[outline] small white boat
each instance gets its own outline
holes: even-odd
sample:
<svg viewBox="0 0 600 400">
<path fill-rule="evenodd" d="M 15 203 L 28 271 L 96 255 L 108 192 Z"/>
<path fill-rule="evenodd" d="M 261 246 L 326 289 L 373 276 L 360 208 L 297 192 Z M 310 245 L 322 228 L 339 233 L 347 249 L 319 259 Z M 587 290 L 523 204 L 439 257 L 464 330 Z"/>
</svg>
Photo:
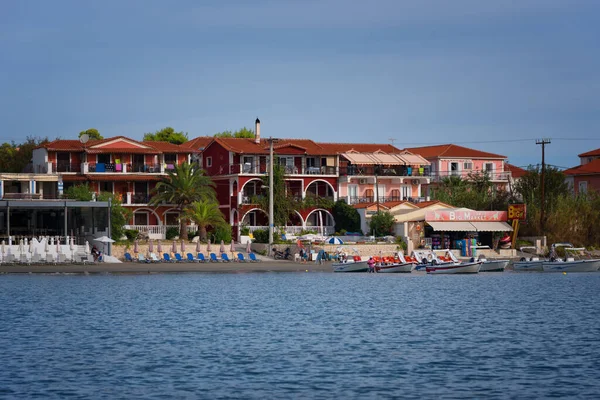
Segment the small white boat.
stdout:
<svg viewBox="0 0 600 400">
<path fill-rule="evenodd" d="M 551 260 L 543 262 L 543 272 L 596 272 L 600 267 L 600 259 L 592 259 L 591 257 L 585 248 L 575 248 L 569 243 L 558 243 L 552 245 L 551 256 Z M 563 259 L 557 257 L 556 250 L 559 247 L 563 247 L 565 251 L 565 258 Z"/>
<path fill-rule="evenodd" d="M 537 251 L 537 248 L 534 246 L 524 246 L 519 249 L 523 256 L 522 256 L 520 260 L 513 263 L 514 271 L 519 272 L 525 272 L 532 271 L 539 272 L 543 271 L 543 263 L 547 260 L 541 259 L 537 256 L 531 256 L 531 253 L 527 253 L 523 250 L 532 250 Z"/>
<path fill-rule="evenodd" d="M 489 259 L 480 253 L 478 260 L 483 262 L 479 271 L 480 272 L 503 272 L 508 265 L 510 260 L 494 259 Z M 471 246 L 472 249 L 477 250 L 491 250 L 490 246 L 484 245 L 478 245 L 476 246 Z"/>
<path fill-rule="evenodd" d="M 382 273 L 408 273 L 412 272 L 415 268 L 416 264 L 416 260 L 408 259 L 401 253 L 403 252 L 398 252 L 397 255 L 398 262 L 395 262 L 391 264 L 384 264 L 376 267 L 376 271 Z"/>
<path fill-rule="evenodd" d="M 450 263 L 439 265 L 430 265 L 426 266 L 426 272 L 429 274 L 471 274 L 478 273 L 480 269 L 482 262 L 480 261 L 475 261 L 471 262 L 466 262 L 458 264 Z"/>
<path fill-rule="evenodd" d="M 367 272 L 369 267 L 367 260 L 363 261 L 359 255 L 354 255 L 351 259 L 347 259 L 344 257 L 342 261 L 338 262 L 332 264 L 333 272 Z"/>
</svg>

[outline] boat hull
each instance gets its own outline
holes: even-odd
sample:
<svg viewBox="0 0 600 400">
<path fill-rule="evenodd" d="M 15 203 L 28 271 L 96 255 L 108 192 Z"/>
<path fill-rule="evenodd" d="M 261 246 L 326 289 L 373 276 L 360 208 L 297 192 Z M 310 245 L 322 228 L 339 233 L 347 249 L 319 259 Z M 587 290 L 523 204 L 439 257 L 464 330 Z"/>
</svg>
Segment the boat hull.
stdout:
<svg viewBox="0 0 600 400">
<path fill-rule="evenodd" d="M 600 266 L 600 260 L 578 260 L 576 261 L 570 261 L 562 262 L 564 261 L 544 262 L 543 265 L 543 272 L 593 272 L 598 271 L 598 267 Z"/>
<path fill-rule="evenodd" d="M 410 273 L 415 268 L 415 264 L 413 263 L 403 263 L 401 264 L 394 264 L 377 267 L 377 272 L 382 273 Z"/>
<path fill-rule="evenodd" d="M 367 261 L 360 261 L 358 262 L 335 263 L 332 265 L 334 272 L 368 272 L 368 265 Z"/>
<path fill-rule="evenodd" d="M 514 263 L 513 265 L 514 271 L 521 272 L 526 272 L 530 271 L 539 272 L 543 271 L 543 265 L 544 261 L 540 260 L 538 261 L 519 261 Z"/>
<path fill-rule="evenodd" d="M 501 272 L 505 270 L 509 263 L 509 260 L 490 260 L 483 262 L 479 271 L 480 272 Z"/>
<path fill-rule="evenodd" d="M 479 272 L 482 262 L 478 261 L 476 262 L 470 262 L 458 264 L 448 264 L 427 266 L 425 271 L 429 274 L 474 274 Z"/>
</svg>

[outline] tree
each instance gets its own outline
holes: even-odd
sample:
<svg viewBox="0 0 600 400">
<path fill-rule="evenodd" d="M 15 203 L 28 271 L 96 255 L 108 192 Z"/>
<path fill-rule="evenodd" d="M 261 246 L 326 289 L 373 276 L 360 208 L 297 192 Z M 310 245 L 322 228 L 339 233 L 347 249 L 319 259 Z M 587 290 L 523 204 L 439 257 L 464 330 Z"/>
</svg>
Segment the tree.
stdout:
<svg viewBox="0 0 600 400">
<path fill-rule="evenodd" d="M 285 226 L 294 211 L 300 208 L 301 204 L 297 199 L 287 195 L 285 183 L 285 168 L 277 163 L 273 166 L 273 194 L 274 214 L 273 218 L 275 226 Z M 269 196 L 267 190 L 264 195 L 256 197 L 253 201 L 255 202 L 265 211 L 269 210 Z M 268 187 L 269 183 L 269 176 L 268 174 L 262 177 L 263 185 Z"/>
<path fill-rule="evenodd" d="M 534 167 L 530 166 L 525 174 L 519 179 L 515 185 L 515 191 L 528 206 L 532 206 L 541 207 L 542 202 L 541 195 L 541 168 L 538 166 Z M 545 204 L 549 212 L 552 209 L 559 197 L 570 194 L 570 189 L 565 180 L 565 175 L 556 168 L 547 166 L 545 170 L 545 185 L 544 189 L 545 193 Z"/>
<path fill-rule="evenodd" d="M 370 223 L 370 228 L 373 234 L 381 236 L 391 234 L 393 230 L 393 226 L 395 222 L 394 216 L 387 211 L 381 211 L 372 215 Z"/>
<path fill-rule="evenodd" d="M 216 201 L 215 184 L 209 177 L 204 174 L 204 170 L 198 168 L 193 164 L 185 163 L 174 167 L 174 169 L 168 172 L 168 176 L 163 178 L 157 184 L 153 192 L 156 194 L 150 199 L 150 204 L 157 206 L 162 203 L 175 204 L 182 215 L 185 209 L 195 201 L 210 200 Z M 180 236 L 183 240 L 188 238 L 186 225 L 187 221 L 186 218 L 180 218 Z"/>
<path fill-rule="evenodd" d="M 94 128 L 91 128 L 80 132 L 79 134 L 79 138 L 81 138 L 82 135 L 87 134 L 91 140 L 101 140 L 105 138 L 100 134 L 98 130 Z"/>
<path fill-rule="evenodd" d="M 332 210 L 332 214 L 335 221 L 335 231 L 340 233 L 343 229 L 348 232 L 357 232 L 361 230 L 360 223 L 360 216 L 357 210 L 353 207 L 349 205 L 343 200 L 338 200 L 333 206 Z"/>
<path fill-rule="evenodd" d="M 198 225 L 200 240 L 206 241 L 207 237 L 207 229 L 209 226 L 216 227 L 220 225 L 226 225 L 228 226 L 221 211 L 219 209 L 219 205 L 216 201 L 208 199 L 197 201 L 190 204 L 185 210 L 185 217 L 193 221 Z"/>
<path fill-rule="evenodd" d="M 252 138 L 256 137 L 254 131 L 249 129 L 245 127 L 242 128 L 234 132 L 228 130 L 214 134 L 213 136 L 215 137 L 222 138 Z"/>
<path fill-rule="evenodd" d="M 489 174 L 469 174 L 466 179 L 456 176 L 444 177 L 433 191 L 432 198 L 456 207 L 464 207 L 476 210 L 504 210 L 512 200 L 512 196 L 507 191 L 498 189 L 490 179 Z"/>
<path fill-rule="evenodd" d="M 171 127 L 166 127 L 153 133 L 145 133 L 143 139 L 145 141 L 164 141 L 175 144 L 180 144 L 185 143 L 188 139 L 188 134 L 183 132 L 177 132 Z"/>
<path fill-rule="evenodd" d="M 15 142 L 5 143 L 0 146 L 0 172 L 18 173 L 27 172 L 33 172 L 31 166 L 33 151 L 35 148 L 49 142 L 48 138 L 43 138 L 28 136 L 24 142 L 20 144 L 16 144 Z"/>
<path fill-rule="evenodd" d="M 74 185 L 69 187 L 65 190 L 64 195 L 66 198 L 80 201 L 93 201 L 93 192 L 87 183 L 84 184 Z"/>
</svg>

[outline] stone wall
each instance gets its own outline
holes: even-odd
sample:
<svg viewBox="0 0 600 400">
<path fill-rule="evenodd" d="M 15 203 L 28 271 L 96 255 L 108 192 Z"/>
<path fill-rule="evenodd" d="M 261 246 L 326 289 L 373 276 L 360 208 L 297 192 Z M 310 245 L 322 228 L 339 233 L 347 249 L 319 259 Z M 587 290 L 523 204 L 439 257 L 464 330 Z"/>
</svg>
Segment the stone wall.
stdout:
<svg viewBox="0 0 600 400">
<path fill-rule="evenodd" d="M 128 245 L 112 245 L 112 256 L 124 261 L 124 253 L 129 252 L 133 257 L 137 257 L 134 253 L 134 244 Z M 157 242 L 155 239 L 154 244 L 154 252 L 162 259 L 162 253 L 168 253 L 173 257 L 172 246 L 173 241 L 162 241 L 162 252 L 160 255 L 157 250 Z M 181 249 L 181 242 L 177 242 L 177 252 L 181 254 L 185 258 L 188 252 L 196 256 L 196 243 L 185 243 L 185 253 L 182 254 Z M 207 244 L 201 244 L 200 247 L 203 254 L 207 257 L 211 252 L 220 255 L 220 244 L 211 244 L 211 251 L 207 251 Z M 148 255 L 148 242 L 139 242 L 138 249 L 139 253 L 140 253 L 147 257 Z M 225 248 L 227 254 L 231 259 L 230 245 L 226 243 Z M 237 246 L 235 254 L 240 251 Z"/>
</svg>

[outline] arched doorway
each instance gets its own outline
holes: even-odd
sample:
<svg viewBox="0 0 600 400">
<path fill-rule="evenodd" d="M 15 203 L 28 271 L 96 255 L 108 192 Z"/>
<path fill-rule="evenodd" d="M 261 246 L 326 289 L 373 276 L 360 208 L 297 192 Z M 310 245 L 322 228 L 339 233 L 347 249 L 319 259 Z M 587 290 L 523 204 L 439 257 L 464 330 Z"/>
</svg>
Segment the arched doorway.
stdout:
<svg viewBox="0 0 600 400">
<path fill-rule="evenodd" d="M 314 209 L 307 215 L 305 224 L 308 229 L 312 228 L 321 234 L 326 235 L 333 234 L 335 231 L 335 221 L 332 214 L 328 210 L 322 209 Z"/>
</svg>

